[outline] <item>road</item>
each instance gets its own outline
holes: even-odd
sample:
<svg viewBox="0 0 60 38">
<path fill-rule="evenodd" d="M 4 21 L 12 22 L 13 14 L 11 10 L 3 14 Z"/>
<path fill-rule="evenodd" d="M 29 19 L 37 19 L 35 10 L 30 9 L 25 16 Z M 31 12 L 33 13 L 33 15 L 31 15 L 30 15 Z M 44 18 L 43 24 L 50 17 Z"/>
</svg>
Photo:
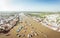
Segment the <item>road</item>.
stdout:
<svg viewBox="0 0 60 38">
<path fill-rule="evenodd" d="M 27 38 L 27 36 L 31 31 L 32 30 L 36 31 L 38 34 L 38 36 L 34 36 L 31 38 L 60 38 L 60 33 L 52 30 L 47 27 L 46 27 L 42 24 L 33 20 L 31 17 L 27 16 L 23 16 L 23 23 L 18 22 L 16 26 L 12 29 L 10 30 L 11 31 L 6 34 L 0 34 L 0 38 Z M 25 37 L 19 37 L 16 35 L 17 33 L 16 31 L 20 25 L 25 26 L 27 28 L 25 33 L 24 28 L 19 32 L 19 34 L 25 34 Z M 8 34 L 11 34 L 9 36 L 5 36 Z M 29 24 L 26 23 L 27 21 L 28 23 Z M 34 29 L 31 28 L 34 27 Z M 32 25 L 29 25 L 30 24 Z M 42 32 L 42 33 L 41 34 L 41 32 Z"/>
</svg>

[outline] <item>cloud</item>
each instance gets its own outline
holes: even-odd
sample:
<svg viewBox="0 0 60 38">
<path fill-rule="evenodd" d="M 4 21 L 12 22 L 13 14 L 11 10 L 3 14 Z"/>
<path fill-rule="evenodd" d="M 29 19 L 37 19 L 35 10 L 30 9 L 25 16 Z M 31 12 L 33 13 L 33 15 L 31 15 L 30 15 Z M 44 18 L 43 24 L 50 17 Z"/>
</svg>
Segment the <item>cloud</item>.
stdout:
<svg viewBox="0 0 60 38">
<path fill-rule="evenodd" d="M 45 2 L 36 3 L 36 0 L 34 3 L 33 1 L 27 2 L 28 1 L 23 2 L 22 0 L 18 0 L 20 1 L 19 4 L 18 2 L 14 2 L 13 0 L 0 0 L 0 11 L 60 11 L 60 3 L 56 3 L 52 4 L 50 1 L 50 4 L 48 3 L 49 4 L 45 3 L 47 1 L 45 0 Z M 17 5 L 16 3 L 17 3 L 18 3 Z M 37 2 L 38 2 L 38 1 L 37 0 Z M 56 1 L 55 0 L 55 2 L 56 2 Z"/>
</svg>

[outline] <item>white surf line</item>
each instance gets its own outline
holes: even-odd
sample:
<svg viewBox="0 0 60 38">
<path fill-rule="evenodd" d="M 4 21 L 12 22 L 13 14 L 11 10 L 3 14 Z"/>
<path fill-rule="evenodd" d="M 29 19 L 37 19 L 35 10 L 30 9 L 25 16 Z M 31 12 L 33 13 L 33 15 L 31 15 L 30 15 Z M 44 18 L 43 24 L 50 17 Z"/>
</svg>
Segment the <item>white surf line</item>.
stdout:
<svg viewBox="0 0 60 38">
<path fill-rule="evenodd" d="M 59 29 L 57 27 L 49 26 L 46 24 L 42 22 L 40 22 L 42 25 L 47 27 L 55 31 L 60 32 L 60 30 L 56 30 Z"/>
<path fill-rule="evenodd" d="M 51 27 L 46 24 L 45 24 L 42 22 L 40 22 L 40 23 L 49 28 L 55 30 L 57 30 L 57 28 L 55 28 Z"/>
</svg>

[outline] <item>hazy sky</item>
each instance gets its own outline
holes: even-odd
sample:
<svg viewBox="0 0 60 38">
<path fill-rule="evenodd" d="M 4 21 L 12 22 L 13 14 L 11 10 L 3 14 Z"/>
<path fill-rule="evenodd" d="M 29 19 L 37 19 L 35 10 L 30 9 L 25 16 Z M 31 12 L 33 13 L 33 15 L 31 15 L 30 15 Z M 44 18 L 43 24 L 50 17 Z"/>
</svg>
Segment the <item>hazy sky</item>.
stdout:
<svg viewBox="0 0 60 38">
<path fill-rule="evenodd" d="M 0 0 L 0 11 L 50 11 L 55 12 L 60 11 L 60 0 Z"/>
</svg>

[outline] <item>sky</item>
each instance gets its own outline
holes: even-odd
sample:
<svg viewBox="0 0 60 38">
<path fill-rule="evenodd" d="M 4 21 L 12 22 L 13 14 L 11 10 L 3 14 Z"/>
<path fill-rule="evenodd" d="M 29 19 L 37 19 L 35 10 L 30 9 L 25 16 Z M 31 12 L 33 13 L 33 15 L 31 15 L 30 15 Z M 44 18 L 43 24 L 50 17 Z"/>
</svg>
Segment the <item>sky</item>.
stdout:
<svg viewBox="0 0 60 38">
<path fill-rule="evenodd" d="M 59 12 L 60 10 L 60 0 L 0 0 L 0 11 L 43 11 L 46 12 L 44 11 L 55 12 Z"/>
</svg>

